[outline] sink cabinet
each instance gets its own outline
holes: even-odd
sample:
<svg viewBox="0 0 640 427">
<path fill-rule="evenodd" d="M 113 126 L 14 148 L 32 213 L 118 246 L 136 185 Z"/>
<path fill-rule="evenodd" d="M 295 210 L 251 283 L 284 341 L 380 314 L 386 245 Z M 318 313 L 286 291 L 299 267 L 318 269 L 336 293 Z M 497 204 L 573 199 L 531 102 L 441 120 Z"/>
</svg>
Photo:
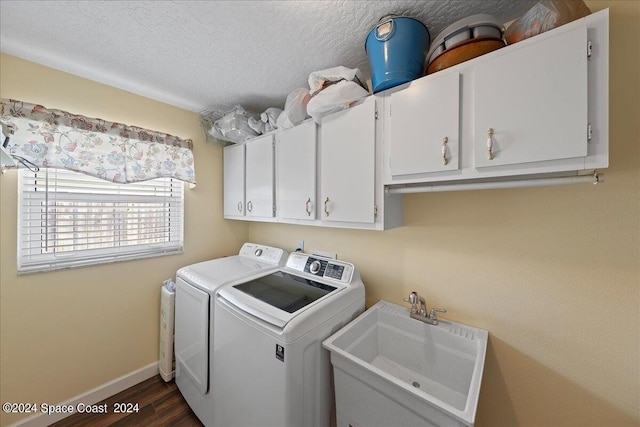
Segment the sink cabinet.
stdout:
<svg viewBox="0 0 640 427">
<path fill-rule="evenodd" d="M 335 383 L 337 426 L 343 427 L 354 426 L 473 426 L 480 394 L 488 337 L 488 331 L 441 319 L 436 326 L 411 318 L 408 308 L 384 301 L 379 301 L 356 319 L 324 341 L 323 347 L 330 351 Z"/>
</svg>

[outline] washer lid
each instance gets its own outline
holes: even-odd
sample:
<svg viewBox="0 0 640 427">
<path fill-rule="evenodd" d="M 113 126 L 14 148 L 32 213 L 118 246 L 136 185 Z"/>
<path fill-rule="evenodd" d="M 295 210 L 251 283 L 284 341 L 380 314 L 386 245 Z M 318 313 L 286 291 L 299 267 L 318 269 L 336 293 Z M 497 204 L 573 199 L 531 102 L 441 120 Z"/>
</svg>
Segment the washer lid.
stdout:
<svg viewBox="0 0 640 427">
<path fill-rule="evenodd" d="M 282 328 L 298 314 L 315 306 L 322 299 L 345 288 L 337 284 L 330 284 L 312 280 L 282 271 L 279 271 L 241 283 L 224 287 L 219 291 L 219 295 L 233 305 L 246 312 L 266 322 L 276 326 Z"/>
</svg>

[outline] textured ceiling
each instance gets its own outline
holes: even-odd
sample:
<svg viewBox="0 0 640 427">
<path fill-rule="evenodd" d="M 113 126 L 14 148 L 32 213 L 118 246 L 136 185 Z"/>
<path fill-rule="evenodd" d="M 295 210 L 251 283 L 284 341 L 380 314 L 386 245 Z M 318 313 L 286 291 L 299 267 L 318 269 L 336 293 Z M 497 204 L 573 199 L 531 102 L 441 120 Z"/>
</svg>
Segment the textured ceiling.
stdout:
<svg viewBox="0 0 640 427">
<path fill-rule="evenodd" d="M 226 108 L 238 104 L 257 112 L 271 106 L 282 107 L 288 93 L 298 87 L 306 87 L 309 72 L 339 65 L 360 69 L 367 78 L 371 75 L 364 47 L 366 36 L 380 18 L 391 13 L 417 18 L 427 26 L 433 40 L 443 28 L 459 19 L 478 13 L 489 13 L 504 23 L 521 15 L 537 0 L 503 0 L 349 1 L 22 1 L 1 1 L 0 6 L 0 51 L 7 53 L 196 112 L 211 108 Z"/>
</svg>

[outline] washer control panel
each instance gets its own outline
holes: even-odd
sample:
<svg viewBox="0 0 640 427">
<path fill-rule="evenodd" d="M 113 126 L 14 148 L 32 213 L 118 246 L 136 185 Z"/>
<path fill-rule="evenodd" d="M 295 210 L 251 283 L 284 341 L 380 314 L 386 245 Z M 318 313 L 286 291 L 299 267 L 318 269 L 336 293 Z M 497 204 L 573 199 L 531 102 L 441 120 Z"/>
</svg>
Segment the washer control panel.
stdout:
<svg viewBox="0 0 640 427">
<path fill-rule="evenodd" d="M 309 273 L 314 274 L 319 276 L 323 276 L 328 263 L 328 261 L 323 259 L 317 259 L 312 257 L 308 257 L 306 261 L 305 266 L 303 271 Z"/>
<path fill-rule="evenodd" d="M 323 278 L 335 280 L 345 283 L 349 283 L 352 278 L 354 267 L 352 264 L 344 262 L 306 254 L 300 253 L 290 253 L 286 266 L 289 268 Z"/>
</svg>

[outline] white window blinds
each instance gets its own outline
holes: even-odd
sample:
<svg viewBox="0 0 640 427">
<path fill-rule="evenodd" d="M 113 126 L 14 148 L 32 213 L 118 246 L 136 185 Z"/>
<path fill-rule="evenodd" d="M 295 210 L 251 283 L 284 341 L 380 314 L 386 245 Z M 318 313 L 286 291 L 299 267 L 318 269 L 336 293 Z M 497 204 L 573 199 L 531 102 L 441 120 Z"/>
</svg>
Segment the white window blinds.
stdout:
<svg viewBox="0 0 640 427">
<path fill-rule="evenodd" d="M 48 270 L 177 253 L 183 250 L 183 183 L 172 178 L 163 178 L 128 184 L 116 184 L 80 173 L 62 169 L 43 169 L 36 172 L 20 169 L 19 181 L 18 272 L 24 272 Z"/>
</svg>

